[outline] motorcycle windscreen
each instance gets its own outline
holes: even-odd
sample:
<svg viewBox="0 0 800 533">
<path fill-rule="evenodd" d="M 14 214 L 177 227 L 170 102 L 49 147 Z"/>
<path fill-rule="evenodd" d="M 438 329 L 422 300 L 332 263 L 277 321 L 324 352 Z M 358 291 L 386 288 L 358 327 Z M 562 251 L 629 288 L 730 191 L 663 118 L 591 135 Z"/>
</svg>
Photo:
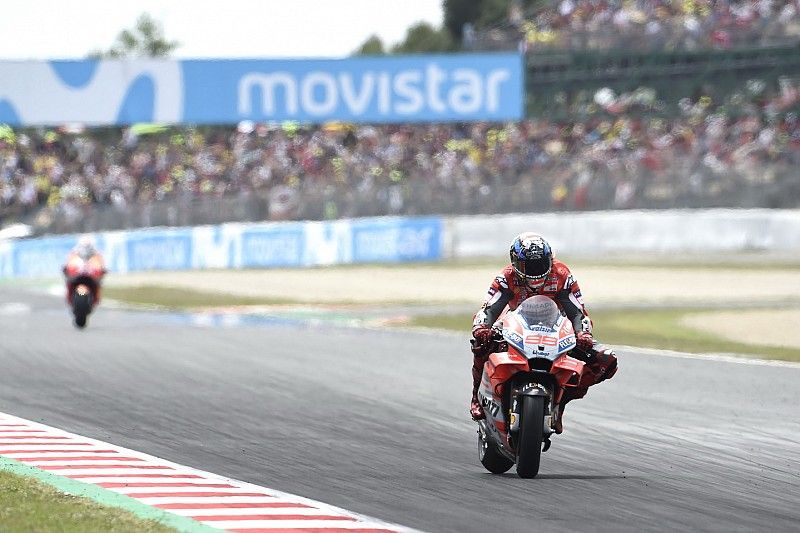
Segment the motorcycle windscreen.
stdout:
<svg viewBox="0 0 800 533">
<path fill-rule="evenodd" d="M 542 295 L 537 295 L 527 299 L 520 304 L 516 311 L 519 316 L 523 318 L 529 328 L 538 325 L 553 328 L 561 317 L 560 310 L 554 301 L 547 297 Z"/>
</svg>

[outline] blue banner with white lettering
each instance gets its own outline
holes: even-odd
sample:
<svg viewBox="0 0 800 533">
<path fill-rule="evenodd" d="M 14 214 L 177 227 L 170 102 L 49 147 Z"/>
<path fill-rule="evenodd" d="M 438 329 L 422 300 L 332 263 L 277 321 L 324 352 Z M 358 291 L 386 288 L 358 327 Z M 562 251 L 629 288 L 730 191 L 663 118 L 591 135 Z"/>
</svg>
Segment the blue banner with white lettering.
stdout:
<svg viewBox="0 0 800 533">
<path fill-rule="evenodd" d="M 361 220 L 354 222 L 352 226 L 352 238 L 353 262 L 359 263 L 370 262 L 394 262 L 438 259 L 441 255 L 442 219 L 438 218 L 422 218 L 418 219 Z"/>
<path fill-rule="evenodd" d="M 191 268 L 192 250 L 192 238 L 188 231 L 179 231 L 149 232 L 133 232 L 126 238 L 127 270 L 131 271 L 154 270 L 183 270 Z"/>
<path fill-rule="evenodd" d="M 286 225 L 277 225 L 246 228 L 241 234 L 242 249 L 241 266 L 246 267 L 290 267 L 302 265 L 304 246 L 304 234 L 302 224 L 287 223 Z"/>
<path fill-rule="evenodd" d="M 442 258 L 444 220 L 438 217 L 405 218 L 401 217 L 380 217 L 326 222 L 232 223 L 223 225 L 164 229 L 160 228 L 104 232 L 89 235 L 104 257 L 109 272 L 114 273 L 154 270 L 182 270 L 212 268 L 261 268 L 321 266 L 356 263 L 385 263 L 409 261 L 433 261 Z M 68 253 L 78 240 L 78 234 L 30 239 L 0 241 L 0 278 L 29 277 L 54 278 L 59 276 Z"/>
<path fill-rule="evenodd" d="M 32 61 L 0 62 L 0 122 L 16 126 L 50 125 L 68 123 L 96 125 L 128 124 L 137 122 L 180 123 L 235 123 L 244 120 L 318 123 L 335 120 L 361 123 L 466 121 L 483 120 L 500 121 L 521 119 L 523 115 L 524 88 L 522 55 L 510 53 L 372 57 L 326 60 L 197 60 L 176 61 L 147 59 L 36 62 Z"/>
</svg>

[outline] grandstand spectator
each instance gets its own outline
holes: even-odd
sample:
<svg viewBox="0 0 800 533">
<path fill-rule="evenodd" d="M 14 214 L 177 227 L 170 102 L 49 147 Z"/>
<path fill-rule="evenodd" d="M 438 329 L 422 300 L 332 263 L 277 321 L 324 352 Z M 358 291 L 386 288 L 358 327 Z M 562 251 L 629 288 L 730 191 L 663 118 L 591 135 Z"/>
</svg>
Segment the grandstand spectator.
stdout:
<svg viewBox="0 0 800 533">
<path fill-rule="evenodd" d="M 740 45 L 765 45 L 800 40 L 800 0 L 742 0 L 738 1 L 682 0 L 554 0 L 532 12 L 523 13 L 518 3 L 512 1 L 507 20 L 502 24 L 487 28 L 476 28 L 473 48 L 537 50 L 550 49 L 673 49 L 728 48 Z"/>
<path fill-rule="evenodd" d="M 321 126 L 243 124 L 238 127 L 176 128 L 144 135 L 127 130 L 16 132 L 0 131 L 0 223 L 27 220 L 42 231 L 85 231 L 145 225 L 178 225 L 243 220 L 327 219 L 379 215 L 653 207 L 738 206 L 797 206 L 800 160 L 800 122 L 795 112 L 800 104 L 800 85 L 784 78 L 772 94 L 763 83 L 755 82 L 716 105 L 706 96 L 680 101 L 680 115 L 669 119 L 635 112 L 655 97 L 651 94 L 619 95 L 599 90 L 579 121 L 532 120 L 510 124 L 360 125 L 329 124 Z"/>
</svg>

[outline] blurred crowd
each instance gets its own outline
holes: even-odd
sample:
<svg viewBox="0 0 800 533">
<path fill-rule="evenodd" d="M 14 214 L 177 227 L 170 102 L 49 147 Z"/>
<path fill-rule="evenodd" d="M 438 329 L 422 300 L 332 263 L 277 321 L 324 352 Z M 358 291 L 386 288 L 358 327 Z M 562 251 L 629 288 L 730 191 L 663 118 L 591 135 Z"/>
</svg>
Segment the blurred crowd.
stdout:
<svg viewBox="0 0 800 533">
<path fill-rule="evenodd" d="M 230 220 L 330 219 L 362 216 L 479 213 L 636 208 L 723 206 L 800 207 L 800 101 L 798 85 L 786 82 L 776 94 L 754 98 L 732 95 L 732 101 L 715 103 L 707 97 L 681 101 L 681 116 L 666 118 L 626 112 L 625 97 L 599 90 L 595 95 L 597 113 L 577 122 L 534 120 L 508 124 L 356 125 L 334 123 L 316 126 L 242 123 L 232 127 L 172 128 L 149 126 L 95 130 L 15 130 L 0 126 L 0 225 L 22 220 L 42 231 L 75 231 L 140 226 L 215 223 Z"/>
<path fill-rule="evenodd" d="M 555 0 L 547 2 L 544 8 L 537 2 L 526 13 L 523 0 L 512 0 L 506 22 L 491 28 L 464 28 L 464 46 L 475 49 L 507 49 L 516 48 L 524 52 L 551 49 L 595 50 L 616 48 L 653 50 L 698 49 L 710 48 L 725 49 L 743 45 L 756 46 L 799 41 L 800 37 L 800 0 Z"/>
</svg>

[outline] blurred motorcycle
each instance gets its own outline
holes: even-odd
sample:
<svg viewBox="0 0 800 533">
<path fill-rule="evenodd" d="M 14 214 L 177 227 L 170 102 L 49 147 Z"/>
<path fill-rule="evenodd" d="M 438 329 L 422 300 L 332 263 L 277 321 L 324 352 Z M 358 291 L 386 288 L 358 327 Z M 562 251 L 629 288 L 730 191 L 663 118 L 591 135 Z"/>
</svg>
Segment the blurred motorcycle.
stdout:
<svg viewBox="0 0 800 533">
<path fill-rule="evenodd" d="M 87 318 L 99 301 L 100 291 L 100 283 L 106 272 L 101 257 L 97 255 L 86 258 L 73 254 L 68 259 L 63 271 L 66 279 L 67 293 L 67 301 L 71 308 L 74 319 L 74 325 L 81 330 L 87 323 Z"/>
<path fill-rule="evenodd" d="M 478 437 L 479 459 L 483 466 L 492 473 L 505 473 L 515 464 L 517 473 L 521 478 L 532 478 L 538 475 L 541 453 L 549 448 L 559 414 L 559 404 L 566 389 L 578 386 L 584 370 L 584 361 L 580 360 L 591 356 L 576 350 L 576 339 L 573 326 L 569 319 L 561 314 L 556 304 L 546 296 L 533 296 L 502 316 L 495 326 L 495 350 L 485 364 L 478 396 L 486 414 L 485 419 L 478 421 Z"/>
</svg>

